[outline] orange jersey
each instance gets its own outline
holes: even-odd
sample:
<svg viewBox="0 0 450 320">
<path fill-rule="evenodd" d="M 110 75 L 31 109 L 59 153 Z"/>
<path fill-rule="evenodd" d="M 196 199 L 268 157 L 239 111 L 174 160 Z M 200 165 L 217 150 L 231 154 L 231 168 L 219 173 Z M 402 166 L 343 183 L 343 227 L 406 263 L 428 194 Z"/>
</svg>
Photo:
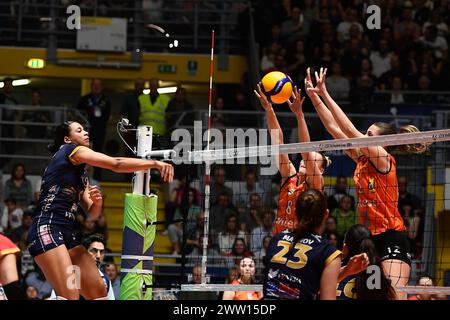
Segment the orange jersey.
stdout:
<svg viewBox="0 0 450 320">
<path fill-rule="evenodd" d="M 368 227 L 373 235 L 379 234 L 391 229 L 399 231 L 403 231 L 406 229 L 402 218 L 398 210 L 398 185 L 396 171 L 396 163 L 395 158 L 391 155 L 391 164 L 390 171 L 384 174 L 377 169 L 367 156 L 361 156 L 358 160 L 356 169 L 354 175 L 354 181 L 358 197 L 358 222 Z"/>
<path fill-rule="evenodd" d="M 240 291 L 236 291 L 235 293 L 234 300 L 259 300 L 263 297 L 262 296 L 259 292 L 253 292 L 247 291 L 249 292 Z M 239 280 L 235 280 L 230 284 L 234 285 L 238 285 L 242 284 Z"/>
<path fill-rule="evenodd" d="M 306 190 L 306 181 L 301 182 L 301 178 L 299 173 L 296 174 L 288 178 L 283 184 L 280 190 L 277 214 L 275 221 L 273 230 L 273 234 L 276 234 L 286 230 L 292 231 L 297 224 L 296 205 L 299 195 Z"/>
<path fill-rule="evenodd" d="M 8 238 L 0 234 L 0 258 L 9 254 L 18 254 L 20 251 L 20 249 Z"/>
</svg>

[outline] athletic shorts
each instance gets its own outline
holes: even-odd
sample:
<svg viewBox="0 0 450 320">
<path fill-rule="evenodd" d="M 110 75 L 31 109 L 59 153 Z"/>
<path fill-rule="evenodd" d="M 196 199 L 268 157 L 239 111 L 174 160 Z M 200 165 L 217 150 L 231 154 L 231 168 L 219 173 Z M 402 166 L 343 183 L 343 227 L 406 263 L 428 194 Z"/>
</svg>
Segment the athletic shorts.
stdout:
<svg viewBox="0 0 450 320">
<path fill-rule="evenodd" d="M 59 217 L 58 215 L 47 214 L 45 215 L 40 215 L 35 217 L 28 233 L 28 249 L 31 255 L 35 257 L 45 252 L 55 248 L 61 245 L 65 245 L 68 250 L 73 248 L 81 244 L 80 240 L 74 233 L 74 225 L 73 221 L 63 217 Z"/>
<path fill-rule="evenodd" d="M 0 234 L 0 257 L 4 256 L 8 254 L 16 254 L 20 252 L 20 249 L 8 238 Z"/>
<path fill-rule="evenodd" d="M 395 260 L 401 260 L 411 266 L 410 250 L 409 243 L 405 232 L 393 230 L 388 230 L 388 231 L 381 233 L 377 235 L 373 236 L 373 240 L 379 255 L 380 255 L 381 261 L 392 259 Z"/>
</svg>

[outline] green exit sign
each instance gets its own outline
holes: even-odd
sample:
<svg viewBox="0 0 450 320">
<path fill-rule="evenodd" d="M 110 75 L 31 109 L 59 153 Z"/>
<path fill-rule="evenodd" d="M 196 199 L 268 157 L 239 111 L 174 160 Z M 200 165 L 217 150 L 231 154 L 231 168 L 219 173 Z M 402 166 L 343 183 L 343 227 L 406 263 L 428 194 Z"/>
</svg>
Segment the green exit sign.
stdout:
<svg viewBox="0 0 450 320">
<path fill-rule="evenodd" d="M 161 64 L 159 65 L 158 66 L 158 72 L 161 73 L 176 73 L 176 65 L 166 64 Z"/>
</svg>

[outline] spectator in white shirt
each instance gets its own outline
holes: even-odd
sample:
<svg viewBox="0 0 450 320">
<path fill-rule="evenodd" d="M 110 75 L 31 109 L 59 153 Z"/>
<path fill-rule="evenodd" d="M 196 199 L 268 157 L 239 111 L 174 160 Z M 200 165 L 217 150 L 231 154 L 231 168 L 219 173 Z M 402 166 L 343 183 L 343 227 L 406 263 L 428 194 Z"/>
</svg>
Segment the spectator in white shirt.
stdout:
<svg viewBox="0 0 450 320">
<path fill-rule="evenodd" d="M 431 25 L 426 28 L 424 36 L 420 37 L 418 41 L 424 45 L 424 47 L 433 50 L 435 54 L 435 57 L 441 59 L 447 56 L 448 44 L 445 38 L 441 36 L 438 36 L 438 30 L 435 25 Z"/>
<path fill-rule="evenodd" d="M 245 182 L 239 183 L 239 189 L 232 191 L 236 202 L 235 203 L 239 210 L 239 212 L 243 212 L 245 209 L 250 207 L 250 196 L 255 193 L 262 197 L 264 203 L 266 202 L 264 198 L 265 193 L 263 189 L 259 185 L 256 180 L 257 180 L 256 171 L 249 169 L 246 173 Z"/>
<path fill-rule="evenodd" d="M 384 73 L 390 70 L 391 66 L 390 59 L 391 61 L 391 52 L 389 52 L 389 45 L 387 41 L 382 38 L 379 43 L 378 50 L 371 53 L 370 58 L 372 65 L 372 73 L 377 79 Z"/>
<path fill-rule="evenodd" d="M 423 32 L 425 32 L 428 27 L 432 25 L 436 26 L 438 30 L 438 36 L 446 37 L 448 35 L 449 31 L 447 23 L 444 22 L 441 15 L 440 10 L 436 9 L 432 11 L 430 21 L 425 22 L 423 26 Z"/>
<path fill-rule="evenodd" d="M 251 251 L 254 253 L 262 249 L 263 241 L 264 237 L 268 235 L 271 235 L 272 231 L 274 218 L 274 213 L 270 210 L 268 210 L 263 213 L 262 218 L 262 225 L 253 229 L 251 235 Z"/>
<path fill-rule="evenodd" d="M 358 18 L 357 11 L 354 9 L 349 8 L 346 13 L 344 17 L 344 21 L 340 22 L 337 27 L 338 39 L 339 42 L 342 43 L 346 41 L 350 40 L 350 30 L 352 26 L 352 25 L 356 25 L 362 34 L 364 30 L 362 26 L 357 20 Z"/>
<path fill-rule="evenodd" d="M 4 207 L 0 221 L 0 232 L 6 232 L 7 230 L 11 230 L 16 228 L 22 225 L 23 210 L 17 206 L 16 200 L 12 198 L 7 198 L 5 201 L 5 207 Z"/>
<path fill-rule="evenodd" d="M 231 252 L 232 246 L 236 239 L 236 238 L 240 238 L 245 239 L 245 233 L 239 229 L 239 223 L 237 215 L 231 214 L 226 217 L 225 222 L 225 231 L 219 233 L 218 241 L 220 253 L 223 255 L 227 255 Z"/>
</svg>

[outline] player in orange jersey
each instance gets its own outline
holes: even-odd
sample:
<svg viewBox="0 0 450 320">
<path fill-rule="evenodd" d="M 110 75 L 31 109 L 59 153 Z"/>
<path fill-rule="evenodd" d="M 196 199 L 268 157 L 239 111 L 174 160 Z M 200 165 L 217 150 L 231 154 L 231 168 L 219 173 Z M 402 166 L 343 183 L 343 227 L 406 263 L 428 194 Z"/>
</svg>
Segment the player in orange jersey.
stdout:
<svg viewBox="0 0 450 320">
<path fill-rule="evenodd" d="M 19 276 L 17 271 L 16 260 L 16 255 L 20 254 L 20 249 L 8 238 L 1 234 L 0 235 L 0 300 L 4 300 L 6 295 L 6 299 L 13 300 L 26 300 L 26 288 L 19 280 Z"/>
<path fill-rule="evenodd" d="M 384 271 L 394 287 L 407 285 L 410 273 L 410 261 L 407 237 L 405 233 L 405 225 L 397 207 L 398 203 L 398 188 L 395 158 L 390 154 L 391 148 L 380 146 L 374 146 L 365 148 L 346 150 L 346 154 L 352 158 L 357 164 L 354 176 L 354 180 L 358 196 L 358 211 L 359 223 L 366 225 L 371 232 L 382 261 Z M 305 83 L 306 91 L 328 132 L 336 139 L 377 136 L 389 134 L 418 132 L 417 128 L 411 125 L 406 126 L 397 131 L 395 127 L 385 123 L 375 123 L 368 128 L 366 134 L 360 133 L 342 110 L 335 102 L 328 93 L 325 84 L 326 69 L 320 68 L 320 74 L 315 73 L 317 84 L 313 87 L 309 67 Z M 410 153 L 420 153 L 426 150 L 427 145 L 409 145 L 400 147 L 399 151 Z M 397 299 L 406 299 L 406 295 L 398 292 Z"/>
<path fill-rule="evenodd" d="M 248 285 L 256 283 L 253 279 L 256 271 L 254 259 L 248 257 L 241 259 L 239 273 L 239 278 L 231 283 L 233 285 Z M 225 291 L 223 296 L 223 300 L 260 300 L 262 297 L 262 292 L 250 291 Z"/>
<path fill-rule="evenodd" d="M 330 160 L 322 154 L 317 152 L 302 153 L 302 159 L 298 171 L 291 162 L 287 154 L 279 154 L 277 161 L 278 168 L 282 176 L 277 215 L 274 223 L 273 234 L 279 233 L 285 230 L 293 231 L 297 223 L 296 213 L 295 207 L 300 194 L 310 188 L 323 191 L 324 184 L 322 175 L 326 167 L 330 164 Z M 254 91 L 266 113 L 267 121 L 271 137 L 271 142 L 274 146 L 283 144 L 283 133 L 271 104 L 263 93 L 258 83 L 258 91 Z M 302 105 L 305 98 L 301 98 L 301 91 L 295 87 L 292 96 L 292 101 L 288 99 L 288 104 L 291 110 L 296 116 L 298 124 L 298 136 L 300 142 L 310 142 L 310 138 L 308 129 L 302 109 Z"/>
</svg>

